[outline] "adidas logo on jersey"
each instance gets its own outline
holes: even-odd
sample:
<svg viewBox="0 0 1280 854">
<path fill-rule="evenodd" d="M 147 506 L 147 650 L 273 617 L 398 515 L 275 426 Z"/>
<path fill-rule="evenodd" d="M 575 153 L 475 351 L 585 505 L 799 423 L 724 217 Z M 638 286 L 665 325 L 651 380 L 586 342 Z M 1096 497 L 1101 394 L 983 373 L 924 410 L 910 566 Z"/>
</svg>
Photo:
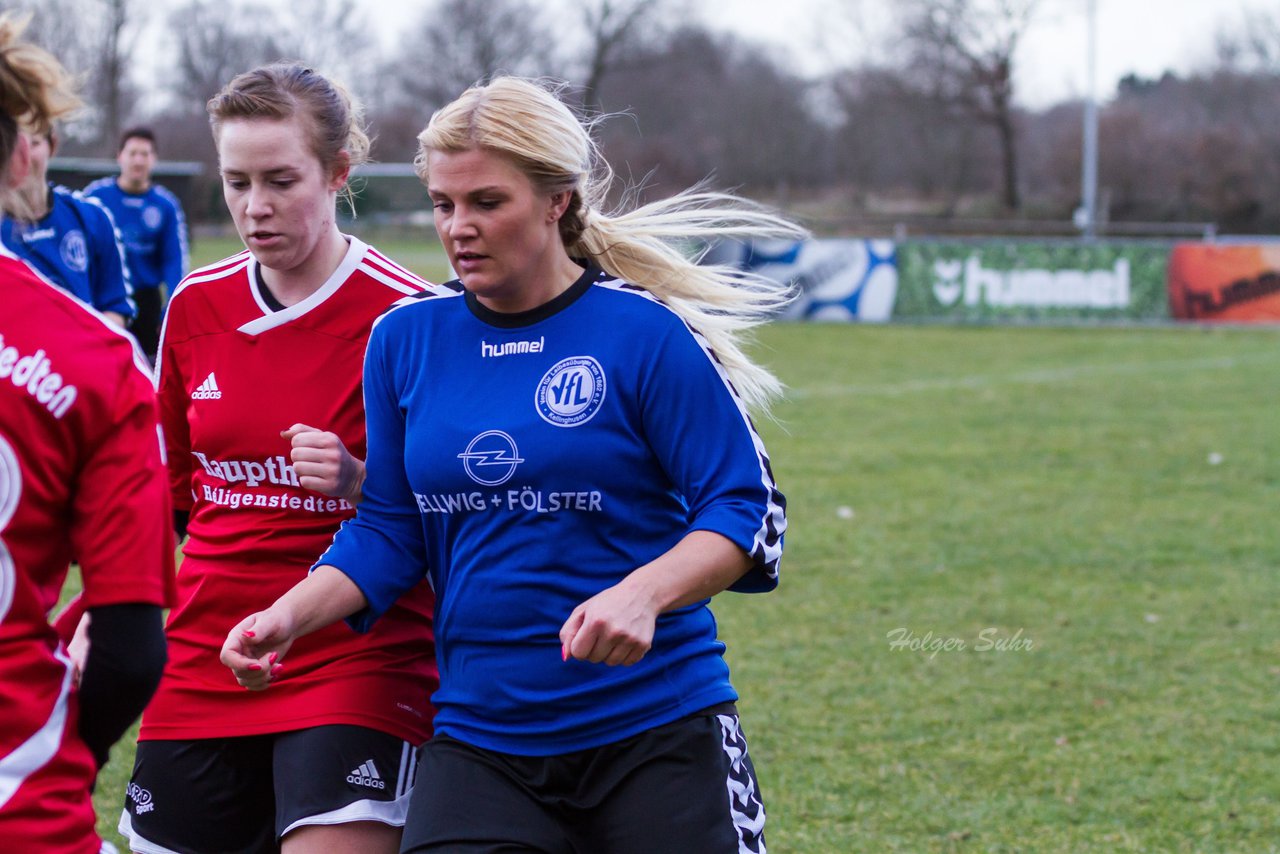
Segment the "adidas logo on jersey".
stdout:
<svg viewBox="0 0 1280 854">
<path fill-rule="evenodd" d="M 192 392 L 191 399 L 196 400 L 203 400 L 220 399 L 223 392 L 219 389 L 213 372 L 212 371 L 196 390 Z"/>
<path fill-rule="evenodd" d="M 380 776 L 372 759 L 370 759 L 351 772 L 346 779 L 348 783 L 378 789 L 385 789 L 385 783 Z"/>
</svg>

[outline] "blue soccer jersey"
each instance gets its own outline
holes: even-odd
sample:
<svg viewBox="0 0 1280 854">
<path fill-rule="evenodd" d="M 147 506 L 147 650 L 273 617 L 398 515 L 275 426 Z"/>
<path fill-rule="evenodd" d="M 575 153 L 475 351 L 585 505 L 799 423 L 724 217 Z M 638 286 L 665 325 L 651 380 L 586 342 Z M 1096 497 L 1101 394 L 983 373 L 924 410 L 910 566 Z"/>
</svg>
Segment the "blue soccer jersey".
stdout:
<svg viewBox="0 0 1280 854">
<path fill-rule="evenodd" d="M 613 667 L 562 658 L 558 631 L 573 609 L 697 530 L 717 531 L 753 557 L 753 566 L 733 589 L 760 592 L 775 587 L 786 515 L 765 451 L 745 409 L 707 343 L 667 307 L 636 287 L 588 270 L 571 289 L 538 310 L 514 315 L 489 312 L 469 294 L 423 301 L 407 299 L 380 320 L 370 339 L 364 373 L 369 455 L 363 501 L 318 563 L 336 565 L 362 589 L 371 606 L 350 621 L 363 630 L 426 571 L 437 593 L 435 631 L 441 681 L 435 730 L 484 748 L 523 755 L 552 755 L 607 744 L 736 697 L 707 600 L 660 616 L 651 651 L 634 667 Z"/>
<path fill-rule="evenodd" d="M 61 186 L 50 185 L 48 214 L 35 223 L 26 223 L 4 218 L 0 228 L 0 240 L 17 256 L 28 263 L 52 282 L 100 311 L 114 311 L 130 319 L 136 314 L 130 281 L 118 235 L 110 213 L 99 203 Z"/>
<path fill-rule="evenodd" d="M 144 193 L 131 193 L 120 187 L 115 178 L 106 177 L 89 184 L 84 191 L 86 195 L 96 199 L 111 211 L 121 235 L 127 262 L 135 288 L 152 288 L 165 284 L 171 294 L 189 268 L 187 229 L 181 204 L 175 195 L 162 186 L 152 185 Z"/>
</svg>

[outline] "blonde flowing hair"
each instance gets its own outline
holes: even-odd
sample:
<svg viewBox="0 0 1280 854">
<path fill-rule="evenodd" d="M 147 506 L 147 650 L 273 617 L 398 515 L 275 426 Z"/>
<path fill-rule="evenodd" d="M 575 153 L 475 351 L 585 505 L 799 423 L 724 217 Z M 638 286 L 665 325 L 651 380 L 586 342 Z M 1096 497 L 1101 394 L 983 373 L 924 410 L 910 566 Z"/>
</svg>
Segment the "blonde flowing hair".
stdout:
<svg viewBox="0 0 1280 854">
<path fill-rule="evenodd" d="M 56 58 L 42 48 L 20 39 L 30 19 L 31 15 L 15 16 L 3 13 L 0 17 L 0 180 L 0 206 L 8 213 L 20 218 L 32 217 L 19 194 L 8 187 L 8 163 L 18 144 L 18 134 L 25 131 L 41 135 L 49 134 L 55 121 L 73 112 L 81 106 L 81 102 L 74 92 L 74 81 Z"/>
<path fill-rule="evenodd" d="M 613 174 L 591 135 L 595 121 L 580 120 L 548 85 L 518 77 L 501 77 L 472 88 L 434 114 L 419 139 L 415 168 L 424 185 L 429 183 L 428 155 L 433 151 L 452 152 L 483 149 L 511 159 L 541 193 L 571 192 L 570 202 L 559 223 L 561 239 L 571 257 L 586 258 L 616 276 L 651 293 L 707 339 L 738 393 L 751 408 L 767 413 L 770 402 L 781 394 L 782 385 L 770 371 L 752 362 L 741 348 L 746 331 L 768 320 L 794 297 L 794 287 L 729 267 L 697 264 L 706 246 L 718 239 L 803 238 L 806 230 L 753 202 L 730 194 L 693 189 L 629 210 L 603 211 Z"/>
</svg>

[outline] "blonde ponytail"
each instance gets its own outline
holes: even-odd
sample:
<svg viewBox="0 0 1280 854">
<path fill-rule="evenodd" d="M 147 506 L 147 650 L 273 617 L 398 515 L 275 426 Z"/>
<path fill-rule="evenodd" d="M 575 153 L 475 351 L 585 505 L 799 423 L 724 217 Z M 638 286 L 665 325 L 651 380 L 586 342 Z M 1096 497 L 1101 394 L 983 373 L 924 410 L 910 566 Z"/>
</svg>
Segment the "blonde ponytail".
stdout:
<svg viewBox="0 0 1280 854">
<path fill-rule="evenodd" d="M 744 332 L 771 319 L 794 298 L 792 286 L 729 267 L 697 264 L 700 249 L 719 239 L 785 238 L 798 239 L 805 234 L 801 228 L 739 197 L 721 193 L 687 192 L 616 215 L 588 213 L 579 242 L 568 250 L 571 255 L 588 257 L 612 274 L 643 288 L 662 301 L 708 340 L 741 397 L 752 408 L 765 413 L 782 391 L 782 385 L 770 371 L 752 362 L 742 348 Z"/>
<path fill-rule="evenodd" d="M 570 203 L 559 223 L 561 238 L 569 255 L 589 259 L 609 273 L 646 290 L 667 305 L 708 341 L 746 405 L 766 414 L 770 404 L 782 392 L 782 385 L 769 370 L 752 362 L 742 348 L 744 332 L 768 320 L 794 297 L 792 286 L 725 266 L 704 266 L 697 263 L 706 246 L 719 239 L 802 238 L 806 230 L 759 205 L 731 194 L 702 191 L 697 188 L 629 210 L 602 212 L 613 175 L 591 136 L 592 123 L 576 118 L 552 88 L 520 77 L 498 77 L 486 85 L 473 87 L 435 114 L 419 138 L 420 149 L 414 164 L 423 183 L 428 183 L 428 154 L 433 151 L 461 151 L 479 147 L 511 158 L 541 193 L 572 192 Z"/>
</svg>

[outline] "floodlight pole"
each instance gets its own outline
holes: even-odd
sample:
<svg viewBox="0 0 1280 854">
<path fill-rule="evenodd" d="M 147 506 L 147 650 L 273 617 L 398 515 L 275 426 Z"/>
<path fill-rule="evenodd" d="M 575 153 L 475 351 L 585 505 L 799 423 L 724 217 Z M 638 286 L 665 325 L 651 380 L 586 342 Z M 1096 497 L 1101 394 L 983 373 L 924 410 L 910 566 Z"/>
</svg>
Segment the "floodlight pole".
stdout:
<svg viewBox="0 0 1280 854">
<path fill-rule="evenodd" d="M 1096 0 L 1087 0 L 1087 88 L 1084 105 L 1083 149 L 1082 158 L 1082 200 L 1079 221 L 1085 240 L 1096 239 L 1097 199 L 1097 146 L 1098 129 L 1096 95 Z"/>
</svg>

